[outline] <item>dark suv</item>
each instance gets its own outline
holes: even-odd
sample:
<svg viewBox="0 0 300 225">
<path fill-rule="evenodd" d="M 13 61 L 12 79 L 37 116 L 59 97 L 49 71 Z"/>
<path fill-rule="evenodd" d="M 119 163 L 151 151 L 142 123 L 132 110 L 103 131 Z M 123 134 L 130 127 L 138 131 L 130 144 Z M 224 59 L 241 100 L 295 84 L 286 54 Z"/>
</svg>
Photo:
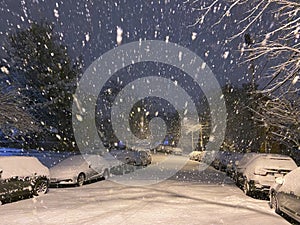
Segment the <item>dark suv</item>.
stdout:
<svg viewBox="0 0 300 225">
<path fill-rule="evenodd" d="M 49 179 L 49 172 L 48 168 L 41 164 L 39 160 L 35 157 L 15 156 L 2 156 L 0 159 L 0 204 L 13 201 L 25 198 L 34 195 L 39 195 L 44 194 L 48 191 Z"/>
</svg>

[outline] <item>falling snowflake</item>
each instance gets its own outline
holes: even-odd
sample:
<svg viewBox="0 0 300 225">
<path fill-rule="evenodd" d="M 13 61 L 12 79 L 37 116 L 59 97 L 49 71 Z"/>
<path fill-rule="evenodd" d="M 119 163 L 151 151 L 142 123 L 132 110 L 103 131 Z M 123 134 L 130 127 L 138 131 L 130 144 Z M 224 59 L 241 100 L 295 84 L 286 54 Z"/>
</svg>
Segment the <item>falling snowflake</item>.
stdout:
<svg viewBox="0 0 300 225">
<path fill-rule="evenodd" d="M 59 13 L 57 9 L 54 9 L 53 11 L 54 13 L 54 15 L 57 19 L 59 17 Z"/>
<path fill-rule="evenodd" d="M 9 74 L 9 71 L 7 67 L 3 66 L 1 68 L 1 72 L 7 74 Z"/>
<path fill-rule="evenodd" d="M 117 36 L 116 40 L 118 45 L 120 45 L 122 42 L 123 37 L 122 39 L 123 32 L 123 29 L 121 27 L 117 26 Z"/>
<path fill-rule="evenodd" d="M 197 33 L 196 32 L 192 32 L 192 34 L 191 39 L 194 40 L 197 38 Z"/>
<path fill-rule="evenodd" d="M 225 51 L 223 55 L 223 58 L 226 59 L 227 59 L 229 55 L 229 51 Z"/>
</svg>

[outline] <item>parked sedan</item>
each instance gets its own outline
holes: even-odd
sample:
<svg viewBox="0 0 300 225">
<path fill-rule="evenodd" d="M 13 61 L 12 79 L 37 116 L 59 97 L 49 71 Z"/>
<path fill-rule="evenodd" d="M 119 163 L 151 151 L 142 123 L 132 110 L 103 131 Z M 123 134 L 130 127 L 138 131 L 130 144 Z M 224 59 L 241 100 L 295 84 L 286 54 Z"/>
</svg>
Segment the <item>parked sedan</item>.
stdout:
<svg viewBox="0 0 300 225">
<path fill-rule="evenodd" d="M 227 165 L 230 164 L 230 159 L 231 161 L 232 155 L 233 153 L 226 151 L 219 151 L 216 155 L 216 156 L 214 160 L 211 165 L 216 169 L 223 171 L 226 171 Z"/>
<path fill-rule="evenodd" d="M 205 152 L 203 151 L 192 151 L 189 155 L 189 159 L 191 160 L 198 161 L 200 162 L 204 156 Z"/>
<path fill-rule="evenodd" d="M 50 180 L 51 184 L 57 184 L 55 185 L 63 184 L 61 185 L 70 184 L 76 184 L 81 187 L 85 182 L 102 178 L 107 179 L 110 174 L 110 167 L 101 155 L 85 155 L 84 157 L 81 155 L 75 155 L 67 158 L 56 165 L 50 169 Z"/>
<path fill-rule="evenodd" d="M 300 182 L 299 184 L 300 178 L 300 167 L 299 167 L 292 171 L 282 178 L 278 178 L 276 179 L 276 183 L 272 186 L 269 193 L 270 195 L 270 204 L 271 208 L 274 208 L 276 213 L 278 213 L 283 212 L 291 217 L 300 223 Z"/>
<path fill-rule="evenodd" d="M 0 203 L 9 202 L 15 200 L 22 199 L 34 195 L 38 196 L 44 194 L 48 191 L 49 179 L 49 172 L 48 168 L 41 164 L 38 159 L 34 157 L 16 156 L 2 156 L 0 159 Z"/>
<path fill-rule="evenodd" d="M 122 162 L 128 165 L 141 166 L 146 166 L 150 164 L 151 164 L 152 159 L 150 153 L 146 151 L 140 150 L 141 151 L 136 150 L 122 149 L 114 149 L 109 152 L 113 157 Z"/>
</svg>

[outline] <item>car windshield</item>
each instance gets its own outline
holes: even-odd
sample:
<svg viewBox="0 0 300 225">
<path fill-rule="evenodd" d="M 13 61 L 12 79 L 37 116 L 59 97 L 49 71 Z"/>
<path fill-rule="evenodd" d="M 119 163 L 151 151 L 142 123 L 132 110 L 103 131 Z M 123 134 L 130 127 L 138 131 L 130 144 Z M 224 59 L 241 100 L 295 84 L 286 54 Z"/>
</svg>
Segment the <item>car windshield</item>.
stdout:
<svg viewBox="0 0 300 225">
<path fill-rule="evenodd" d="M 254 163 L 257 168 L 265 168 L 281 170 L 290 170 L 290 171 L 298 167 L 292 159 L 284 158 L 260 158 L 256 160 L 255 159 Z"/>
</svg>

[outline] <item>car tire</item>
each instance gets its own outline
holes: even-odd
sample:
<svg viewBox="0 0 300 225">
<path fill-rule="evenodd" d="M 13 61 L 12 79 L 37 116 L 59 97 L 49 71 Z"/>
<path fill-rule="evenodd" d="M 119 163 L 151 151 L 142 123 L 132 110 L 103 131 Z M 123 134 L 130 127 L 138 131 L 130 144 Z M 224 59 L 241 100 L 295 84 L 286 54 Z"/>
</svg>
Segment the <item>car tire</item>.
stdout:
<svg viewBox="0 0 300 225">
<path fill-rule="evenodd" d="M 248 181 L 247 182 L 247 178 L 244 178 L 243 187 L 243 191 L 246 195 L 250 196 L 251 194 L 250 185 Z"/>
<path fill-rule="evenodd" d="M 271 196 L 270 197 L 270 207 L 274 209 L 277 214 L 280 214 L 281 212 L 279 208 L 278 199 L 275 192 L 272 192 Z"/>
<path fill-rule="evenodd" d="M 106 168 L 103 174 L 104 181 L 105 180 L 107 180 L 110 176 L 109 170 L 107 169 Z"/>
<path fill-rule="evenodd" d="M 46 194 L 48 191 L 48 184 L 49 184 L 47 180 L 38 180 L 34 186 L 33 193 L 36 196 L 38 196 Z"/>
<path fill-rule="evenodd" d="M 82 186 L 84 184 L 85 180 L 86 177 L 84 173 L 80 173 L 77 178 L 77 184 L 78 186 Z"/>
<path fill-rule="evenodd" d="M 240 187 L 239 179 L 237 174 L 235 172 L 233 176 L 235 184 L 239 187 Z"/>
</svg>

